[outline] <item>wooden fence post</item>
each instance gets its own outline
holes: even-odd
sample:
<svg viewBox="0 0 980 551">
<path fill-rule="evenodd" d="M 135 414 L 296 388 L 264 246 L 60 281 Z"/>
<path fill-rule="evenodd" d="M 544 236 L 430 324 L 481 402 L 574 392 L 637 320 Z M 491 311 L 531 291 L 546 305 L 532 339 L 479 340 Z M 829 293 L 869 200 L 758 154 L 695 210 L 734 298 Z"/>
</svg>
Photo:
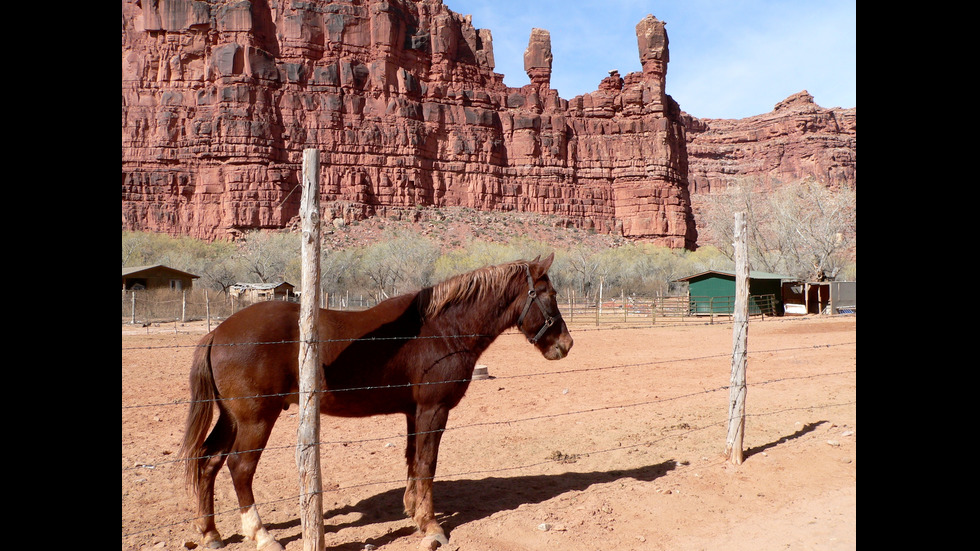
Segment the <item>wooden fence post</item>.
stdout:
<svg viewBox="0 0 980 551">
<path fill-rule="evenodd" d="M 568 310 L 569 312 L 569 321 L 574 321 L 574 306 L 573 308 L 574 301 L 574 297 L 575 293 L 573 288 L 569 294 Z"/>
<path fill-rule="evenodd" d="M 322 506 L 322 492 L 319 453 L 320 422 L 319 417 L 319 388 L 321 364 L 320 360 L 319 333 L 320 243 L 319 182 L 319 151 L 315 149 L 306 149 L 303 154 L 302 177 L 302 194 L 300 210 L 302 222 L 302 291 L 299 324 L 299 412 L 300 422 L 298 431 L 296 455 L 300 481 L 300 513 L 304 551 L 322 551 L 325 547 Z"/>
<path fill-rule="evenodd" d="M 599 299 L 596 303 L 595 308 L 595 326 L 599 328 L 599 318 L 602 317 L 602 290 L 603 278 L 599 277 Z"/>
<path fill-rule="evenodd" d="M 735 303 L 733 311 L 733 349 L 729 400 L 728 431 L 726 445 L 726 454 L 731 462 L 739 466 L 743 461 L 743 447 L 745 415 L 747 345 L 748 319 L 749 267 L 747 255 L 746 220 L 744 212 L 736 212 L 735 216 L 734 239 L 735 265 Z"/>
<path fill-rule="evenodd" d="M 209 334 L 211 330 L 211 326 L 210 307 L 209 298 L 207 289 L 205 289 L 204 292 L 206 312 L 207 328 Z"/>
</svg>

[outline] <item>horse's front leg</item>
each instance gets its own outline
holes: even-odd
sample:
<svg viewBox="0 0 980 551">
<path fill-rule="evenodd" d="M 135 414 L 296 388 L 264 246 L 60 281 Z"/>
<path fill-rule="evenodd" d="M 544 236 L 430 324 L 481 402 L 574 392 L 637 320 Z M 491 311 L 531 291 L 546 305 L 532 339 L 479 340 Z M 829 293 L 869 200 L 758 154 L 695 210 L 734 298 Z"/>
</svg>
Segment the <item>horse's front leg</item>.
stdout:
<svg viewBox="0 0 980 551">
<path fill-rule="evenodd" d="M 415 412 L 406 415 L 407 423 L 407 439 L 405 453 L 407 468 L 407 478 L 406 489 L 403 500 L 405 513 L 410 517 L 414 518 L 416 503 L 415 464 L 416 457 L 416 431 Z"/>
<path fill-rule="evenodd" d="M 415 441 L 414 470 L 411 460 L 409 464 L 411 477 L 406 492 L 406 508 L 408 508 L 410 498 L 414 504 L 412 516 L 419 529 L 425 535 L 419 547 L 425 549 L 435 549 L 441 545 L 449 544 L 443 529 L 435 519 L 432 490 L 436 468 L 439 446 L 448 418 L 449 408 L 443 405 L 429 406 L 418 405 L 415 421 Z"/>
</svg>

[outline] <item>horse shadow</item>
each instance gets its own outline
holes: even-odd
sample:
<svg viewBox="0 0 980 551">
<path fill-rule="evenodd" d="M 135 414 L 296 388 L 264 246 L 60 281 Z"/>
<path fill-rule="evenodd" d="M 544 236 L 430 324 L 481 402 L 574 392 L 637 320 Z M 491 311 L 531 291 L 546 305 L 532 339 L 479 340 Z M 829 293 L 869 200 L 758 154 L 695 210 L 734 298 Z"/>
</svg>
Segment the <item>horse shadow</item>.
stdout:
<svg viewBox="0 0 980 551">
<path fill-rule="evenodd" d="M 520 505 L 540 503 L 571 491 L 583 491 L 594 485 L 630 478 L 643 482 L 649 482 L 661 477 L 677 467 L 677 461 L 667 460 L 662 463 L 630 469 L 507 477 L 492 477 L 479 479 L 435 480 L 433 486 L 437 509 L 445 511 L 436 516 L 449 537 L 454 528 L 492 515 L 501 511 L 517 509 Z M 355 504 L 324 511 L 325 531 L 336 532 L 344 528 L 404 520 L 403 503 L 404 487 L 397 487 L 366 498 Z M 333 547 L 333 551 L 361 551 L 367 543 L 379 547 L 415 533 L 417 529 L 410 523 L 405 527 L 394 530 L 380 536 Z M 802 437 L 829 421 L 824 420 L 807 424 L 793 433 L 766 444 L 746 449 L 744 459 L 774 447 Z M 286 529 L 299 526 L 301 522 L 297 519 L 283 523 L 267 524 L 268 528 Z M 353 513 L 361 515 L 357 520 L 334 524 L 329 519 Z M 301 539 L 301 534 L 279 540 L 282 544 Z"/>
<path fill-rule="evenodd" d="M 662 463 L 632 469 L 507 477 L 493 477 L 478 479 L 436 480 L 433 485 L 437 508 L 442 512 L 436 516 L 449 537 L 454 528 L 489 516 L 502 511 L 515 509 L 521 505 L 540 503 L 568 492 L 584 490 L 595 484 L 607 483 L 628 478 L 649 483 L 677 467 L 676 461 L 669 460 Z M 404 487 L 398 487 L 366 498 L 355 504 L 324 511 L 325 530 L 333 533 L 344 528 L 404 520 L 403 503 Z M 415 533 L 417 528 L 410 524 L 377 537 L 333 547 L 335 551 L 360 551 L 367 543 L 379 547 Z M 356 520 L 338 524 L 331 523 L 330 518 L 358 512 L 361 516 Z M 299 524 L 297 520 L 284 523 L 268 524 L 267 528 L 288 528 Z M 301 539 L 301 534 L 279 540 L 284 545 L 292 540 Z"/>
</svg>

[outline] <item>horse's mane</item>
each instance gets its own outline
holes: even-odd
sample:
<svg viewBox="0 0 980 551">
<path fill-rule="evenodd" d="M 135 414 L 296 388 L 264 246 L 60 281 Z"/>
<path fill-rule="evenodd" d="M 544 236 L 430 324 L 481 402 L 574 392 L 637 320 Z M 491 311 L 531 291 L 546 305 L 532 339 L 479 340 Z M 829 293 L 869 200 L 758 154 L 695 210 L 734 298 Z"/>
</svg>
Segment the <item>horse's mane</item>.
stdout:
<svg viewBox="0 0 980 551">
<path fill-rule="evenodd" d="M 502 290 L 515 276 L 522 272 L 528 261 L 515 261 L 513 262 L 485 267 L 467 273 L 456 275 L 431 287 L 431 293 L 423 312 L 425 317 L 430 318 L 438 314 L 451 305 L 467 302 L 481 301 L 487 298 L 490 292 Z"/>
</svg>

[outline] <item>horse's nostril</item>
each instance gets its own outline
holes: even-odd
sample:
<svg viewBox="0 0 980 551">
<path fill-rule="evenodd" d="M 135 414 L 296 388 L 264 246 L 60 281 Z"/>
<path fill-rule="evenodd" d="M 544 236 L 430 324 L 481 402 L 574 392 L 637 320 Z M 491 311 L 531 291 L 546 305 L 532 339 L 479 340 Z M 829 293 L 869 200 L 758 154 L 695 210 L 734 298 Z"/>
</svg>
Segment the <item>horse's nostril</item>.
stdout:
<svg viewBox="0 0 980 551">
<path fill-rule="evenodd" d="M 556 359 L 562 359 L 566 357 L 571 346 L 571 343 L 556 342 L 553 348 L 555 350 L 557 357 Z"/>
</svg>

